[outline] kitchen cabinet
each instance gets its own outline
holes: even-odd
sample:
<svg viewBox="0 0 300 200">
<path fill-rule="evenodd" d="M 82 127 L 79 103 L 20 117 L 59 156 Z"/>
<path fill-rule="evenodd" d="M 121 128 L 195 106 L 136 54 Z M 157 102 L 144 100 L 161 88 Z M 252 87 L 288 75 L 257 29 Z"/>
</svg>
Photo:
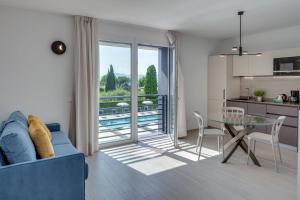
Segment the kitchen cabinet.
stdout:
<svg viewBox="0 0 300 200">
<path fill-rule="evenodd" d="M 297 128 L 283 125 L 280 130 L 279 135 L 279 142 L 283 144 L 289 145 L 297 148 L 298 146 L 298 130 Z M 270 133 L 271 133 L 271 127 L 269 126 L 267 131 Z"/>
<path fill-rule="evenodd" d="M 282 115 L 286 116 L 297 117 L 298 115 L 298 109 L 299 111 L 298 107 L 289 107 L 285 106 L 271 105 L 267 105 L 267 113 L 269 114 Z"/>
<path fill-rule="evenodd" d="M 240 95 L 240 78 L 232 76 L 233 70 L 233 63 L 232 56 L 221 57 L 217 55 L 218 56 L 209 56 L 208 63 L 208 116 L 217 114 L 222 115 L 222 109 L 226 104 L 226 99 L 235 97 Z M 220 124 L 213 123 L 208 121 L 208 125 L 214 127 L 219 127 Z"/>
<path fill-rule="evenodd" d="M 273 75 L 273 58 L 271 53 L 264 53 L 260 56 L 252 55 L 247 55 L 239 56 L 237 55 L 233 56 L 233 76 L 262 76 Z"/>
<path fill-rule="evenodd" d="M 267 109 L 266 105 L 262 104 L 251 103 L 247 103 L 248 107 L 247 115 L 248 114 L 253 115 L 266 116 L 267 110 Z"/>
<path fill-rule="evenodd" d="M 211 99 L 224 99 L 226 82 L 227 60 L 225 57 L 218 57 L 213 56 L 209 57 L 208 79 L 208 98 Z"/>
<path fill-rule="evenodd" d="M 271 53 L 265 53 L 260 56 L 250 55 L 249 56 L 249 71 L 248 76 L 272 76 L 273 74 L 273 59 Z"/>
<path fill-rule="evenodd" d="M 284 121 L 283 125 L 288 126 L 294 127 L 298 127 L 298 118 L 294 117 L 286 117 L 285 121 Z M 277 118 L 281 115 L 270 114 L 267 114 L 267 117 L 272 118 Z"/>
<path fill-rule="evenodd" d="M 233 58 L 233 76 L 248 76 L 249 74 L 249 56 L 245 55 L 243 56 L 234 55 Z"/>
</svg>

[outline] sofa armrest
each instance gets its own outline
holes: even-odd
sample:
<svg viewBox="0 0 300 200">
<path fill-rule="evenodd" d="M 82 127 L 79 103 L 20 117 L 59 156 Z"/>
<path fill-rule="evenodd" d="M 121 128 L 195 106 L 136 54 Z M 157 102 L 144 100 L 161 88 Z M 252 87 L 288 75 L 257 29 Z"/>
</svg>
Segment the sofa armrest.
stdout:
<svg viewBox="0 0 300 200">
<path fill-rule="evenodd" d="M 76 154 L 39 160 L 32 162 L 28 162 L 5 166 L 0 168 L 0 199 L 11 200 L 22 200 L 26 199 L 30 200 L 53 199 L 76 200 L 85 200 L 85 176 L 84 172 L 85 160 L 83 153 L 76 153 Z"/>
<path fill-rule="evenodd" d="M 50 131 L 51 132 L 55 132 L 60 131 L 60 124 L 58 123 L 48 123 L 50 124 L 46 124 L 46 125 Z"/>
</svg>

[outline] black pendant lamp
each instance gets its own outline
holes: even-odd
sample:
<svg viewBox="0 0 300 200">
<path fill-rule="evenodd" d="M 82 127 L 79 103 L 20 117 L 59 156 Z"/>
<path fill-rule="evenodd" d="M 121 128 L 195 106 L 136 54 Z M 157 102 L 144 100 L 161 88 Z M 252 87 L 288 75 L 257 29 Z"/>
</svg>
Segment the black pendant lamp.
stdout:
<svg viewBox="0 0 300 200">
<path fill-rule="evenodd" d="M 238 51 L 237 53 L 221 54 L 220 55 L 220 56 L 233 55 L 237 55 L 241 56 L 246 55 L 253 55 L 260 56 L 263 54 L 261 53 L 248 53 L 248 52 L 243 50 L 242 43 L 242 16 L 244 13 L 244 11 L 240 11 L 237 13 L 240 19 L 240 24 L 239 22 L 240 27 L 239 32 L 239 46 L 236 46 L 232 47 L 232 51 Z"/>
</svg>

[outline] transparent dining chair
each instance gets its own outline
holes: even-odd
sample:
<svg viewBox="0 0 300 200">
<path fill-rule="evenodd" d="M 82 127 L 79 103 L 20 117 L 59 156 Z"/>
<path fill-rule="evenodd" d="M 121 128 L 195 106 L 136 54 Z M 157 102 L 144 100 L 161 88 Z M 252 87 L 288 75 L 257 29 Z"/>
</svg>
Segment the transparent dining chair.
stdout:
<svg viewBox="0 0 300 200">
<path fill-rule="evenodd" d="M 258 132 L 254 132 L 250 134 L 247 136 L 248 140 L 248 152 L 247 165 L 249 161 L 250 149 L 253 142 L 253 152 L 255 155 L 255 149 L 256 141 L 258 141 L 264 143 L 271 144 L 272 146 L 273 153 L 275 164 L 275 169 L 278 173 L 277 158 L 275 149 L 278 148 L 279 158 L 281 163 L 282 163 L 282 159 L 279 142 L 279 138 L 280 128 L 281 128 L 283 123 L 286 118 L 285 116 L 281 116 L 272 124 L 271 134 L 262 133 Z"/>
<path fill-rule="evenodd" d="M 245 112 L 244 108 L 238 107 L 224 107 L 223 109 L 223 113 L 233 115 L 233 116 L 236 115 L 236 116 L 240 115 L 244 115 L 245 113 Z"/>
<path fill-rule="evenodd" d="M 198 160 L 200 160 L 202 146 L 203 142 L 203 138 L 206 136 L 213 136 L 217 137 L 218 141 L 218 151 L 220 154 L 220 149 L 222 149 L 222 155 L 224 159 L 224 129 L 205 129 L 204 126 L 204 122 L 203 118 L 199 112 L 195 111 L 194 110 L 194 114 L 198 122 L 199 127 L 199 131 L 197 141 L 196 153 L 198 151 L 198 147 L 199 149 Z"/>
<path fill-rule="evenodd" d="M 237 117 L 246 115 L 245 114 L 245 112 L 244 108 L 238 107 L 224 107 L 223 110 L 223 115 L 229 115 L 233 117 Z M 236 131 L 240 131 L 244 130 L 244 126 L 234 126 L 234 128 Z"/>
</svg>

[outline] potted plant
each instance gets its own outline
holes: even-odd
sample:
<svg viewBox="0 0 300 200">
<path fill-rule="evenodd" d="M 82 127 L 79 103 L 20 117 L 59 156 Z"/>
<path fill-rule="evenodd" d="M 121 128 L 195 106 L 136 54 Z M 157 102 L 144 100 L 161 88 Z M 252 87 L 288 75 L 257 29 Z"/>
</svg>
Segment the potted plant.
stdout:
<svg viewBox="0 0 300 200">
<path fill-rule="evenodd" d="M 255 98 L 256 96 L 257 101 L 261 102 L 264 95 L 265 95 L 265 91 L 263 90 L 255 90 L 254 93 Z"/>
</svg>

